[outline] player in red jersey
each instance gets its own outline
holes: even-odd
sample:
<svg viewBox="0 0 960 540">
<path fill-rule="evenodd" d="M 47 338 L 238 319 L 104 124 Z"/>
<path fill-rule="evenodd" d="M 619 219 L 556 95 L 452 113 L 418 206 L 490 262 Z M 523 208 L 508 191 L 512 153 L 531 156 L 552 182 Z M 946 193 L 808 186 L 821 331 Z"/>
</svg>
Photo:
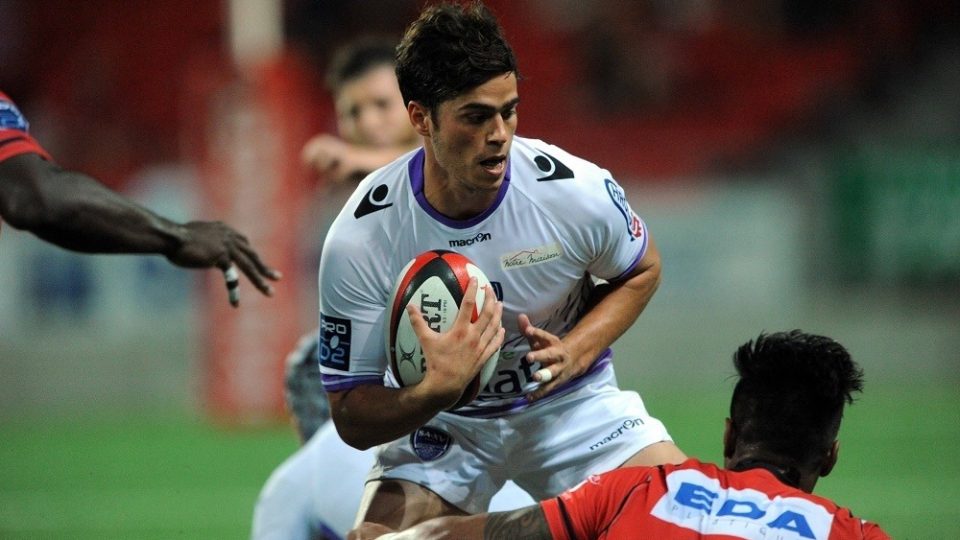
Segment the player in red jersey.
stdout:
<svg viewBox="0 0 960 540">
<path fill-rule="evenodd" d="M 854 392 L 862 391 L 863 373 L 844 348 L 832 339 L 796 331 L 762 335 L 738 348 L 733 360 L 740 378 L 734 390 L 723 440 L 724 468 L 690 459 L 679 465 L 623 468 L 589 478 L 584 483 L 552 499 L 516 511 L 434 519 L 409 530 L 377 536 L 388 530 L 377 524 L 366 524 L 348 537 L 356 539 L 378 538 L 539 539 L 547 540 L 652 538 L 679 539 L 878 540 L 890 538 L 878 525 L 858 519 L 848 510 L 811 493 L 819 477 L 829 474 L 837 461 L 839 428 L 845 403 L 852 403 Z"/>
<path fill-rule="evenodd" d="M 117 194 L 89 176 L 57 166 L 49 155 L 28 132 L 28 123 L 9 97 L 0 91 L 0 218 L 15 228 L 29 231 L 44 240 L 70 250 L 87 253 L 119 253 L 162 254 L 174 265 L 190 268 L 219 268 L 224 271 L 232 305 L 237 305 L 238 267 L 263 294 L 271 295 L 273 288 L 266 280 L 278 280 L 281 274 L 265 264 L 243 235 L 221 222 L 196 221 L 180 224 L 162 217 Z"/>
</svg>

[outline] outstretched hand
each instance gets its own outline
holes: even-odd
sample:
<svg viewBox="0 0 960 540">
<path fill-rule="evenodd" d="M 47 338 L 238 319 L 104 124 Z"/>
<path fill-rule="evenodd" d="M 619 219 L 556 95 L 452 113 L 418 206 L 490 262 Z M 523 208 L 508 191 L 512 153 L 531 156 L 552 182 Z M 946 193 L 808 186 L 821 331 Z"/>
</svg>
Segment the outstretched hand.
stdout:
<svg viewBox="0 0 960 540">
<path fill-rule="evenodd" d="M 502 346 L 505 334 L 501 321 L 503 307 L 490 286 L 485 286 L 484 302 L 476 321 L 470 322 L 476 309 L 477 279 L 472 277 L 463 297 L 457 317 L 447 332 L 439 333 L 429 327 L 418 309 L 413 304 L 406 306 L 412 327 L 422 347 L 426 363 L 426 374 L 420 385 L 428 384 L 425 389 L 439 401 L 443 401 L 445 409 L 455 404 L 472 378 L 479 372 L 487 358 L 491 356 Z"/>
<path fill-rule="evenodd" d="M 518 320 L 520 333 L 526 338 L 530 347 L 530 352 L 525 356 L 525 361 L 531 364 L 538 363 L 542 366 L 533 375 L 533 379 L 541 383 L 537 389 L 526 397 L 530 401 L 535 401 L 543 397 L 563 383 L 572 379 L 581 374 L 584 370 L 575 365 L 569 351 L 561 339 L 555 335 L 533 325 L 526 314 L 520 314 Z"/>
<path fill-rule="evenodd" d="M 283 277 L 281 273 L 267 266 L 250 244 L 246 237 L 229 226 L 219 221 L 215 222 L 194 221 L 181 225 L 185 233 L 183 242 L 173 251 L 167 254 L 168 261 L 176 265 L 188 268 L 208 268 L 217 267 L 227 273 L 229 287 L 230 283 L 229 269 L 234 265 L 241 270 L 260 292 L 267 296 L 273 296 L 273 287 L 266 280 L 276 281 Z M 231 296 L 231 303 L 236 307 L 238 300 L 234 292 Z"/>
</svg>

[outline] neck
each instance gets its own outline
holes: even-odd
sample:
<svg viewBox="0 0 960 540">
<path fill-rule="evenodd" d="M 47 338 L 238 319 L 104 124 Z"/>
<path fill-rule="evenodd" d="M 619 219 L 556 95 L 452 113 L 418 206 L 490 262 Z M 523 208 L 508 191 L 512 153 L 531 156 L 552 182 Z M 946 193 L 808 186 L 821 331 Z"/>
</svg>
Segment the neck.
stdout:
<svg viewBox="0 0 960 540">
<path fill-rule="evenodd" d="M 817 480 L 817 475 L 812 475 L 804 472 L 798 468 L 779 459 L 767 456 L 751 455 L 736 455 L 726 460 L 725 467 L 729 470 L 739 472 L 754 469 L 763 469 L 769 471 L 783 484 L 800 489 L 808 493 L 812 492 Z"/>
<path fill-rule="evenodd" d="M 498 183 L 496 187 L 489 189 L 479 189 L 460 179 L 451 176 L 449 172 L 442 168 L 427 148 L 424 166 L 424 196 L 434 209 L 445 216 L 457 220 L 463 220 L 473 218 L 482 213 L 495 203 L 502 183 Z"/>
</svg>

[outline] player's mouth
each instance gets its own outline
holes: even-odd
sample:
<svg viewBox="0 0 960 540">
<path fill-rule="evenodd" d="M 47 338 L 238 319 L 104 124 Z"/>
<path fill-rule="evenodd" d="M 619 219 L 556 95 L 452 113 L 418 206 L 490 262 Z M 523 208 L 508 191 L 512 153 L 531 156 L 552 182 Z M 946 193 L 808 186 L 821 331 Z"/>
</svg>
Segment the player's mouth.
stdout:
<svg viewBox="0 0 960 540">
<path fill-rule="evenodd" d="M 505 170 L 507 160 L 505 155 L 499 155 L 481 160 L 479 163 L 489 174 L 499 176 L 503 174 Z"/>
</svg>

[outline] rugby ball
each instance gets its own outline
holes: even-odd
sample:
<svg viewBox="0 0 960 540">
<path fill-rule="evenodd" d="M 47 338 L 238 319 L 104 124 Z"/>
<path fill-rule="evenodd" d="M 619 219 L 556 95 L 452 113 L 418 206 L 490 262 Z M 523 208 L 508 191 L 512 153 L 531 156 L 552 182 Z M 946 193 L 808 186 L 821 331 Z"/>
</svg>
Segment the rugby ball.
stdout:
<svg viewBox="0 0 960 540">
<path fill-rule="evenodd" d="M 485 297 L 484 286 L 490 283 L 482 271 L 467 258 L 458 253 L 445 250 L 433 250 L 422 253 L 409 262 L 399 274 L 388 306 L 389 317 L 386 335 L 386 350 L 392 372 L 399 385 L 403 387 L 415 385 L 423 379 L 426 369 L 426 364 L 423 352 L 405 308 L 409 303 L 419 308 L 428 324 L 433 330 L 441 333 L 446 331 L 453 325 L 471 276 L 478 279 L 477 301 L 471 320 L 477 319 Z M 478 375 L 468 384 L 459 400 L 451 409 L 458 408 L 474 400 L 493 375 L 499 356 L 498 350 L 485 363 Z"/>
</svg>

